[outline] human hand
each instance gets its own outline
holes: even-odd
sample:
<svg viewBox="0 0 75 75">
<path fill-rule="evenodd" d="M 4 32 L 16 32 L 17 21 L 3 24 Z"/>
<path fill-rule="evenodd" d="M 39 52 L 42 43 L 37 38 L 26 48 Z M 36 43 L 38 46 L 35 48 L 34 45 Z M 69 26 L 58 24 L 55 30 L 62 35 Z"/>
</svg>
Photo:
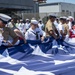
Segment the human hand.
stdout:
<svg viewBox="0 0 75 75">
<path fill-rule="evenodd" d="M 44 41 L 44 37 L 41 37 L 41 41 Z"/>
<path fill-rule="evenodd" d="M 7 42 L 9 47 L 12 47 L 14 45 L 12 43 L 8 42 Z"/>
<path fill-rule="evenodd" d="M 25 39 L 24 41 L 25 45 L 27 42 Z"/>
</svg>

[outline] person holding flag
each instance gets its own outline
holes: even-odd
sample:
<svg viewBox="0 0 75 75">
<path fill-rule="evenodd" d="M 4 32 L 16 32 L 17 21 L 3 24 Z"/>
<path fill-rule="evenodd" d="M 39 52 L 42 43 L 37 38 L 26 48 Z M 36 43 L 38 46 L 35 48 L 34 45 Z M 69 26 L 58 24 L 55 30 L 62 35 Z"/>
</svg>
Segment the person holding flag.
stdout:
<svg viewBox="0 0 75 75">
<path fill-rule="evenodd" d="M 3 40 L 2 40 L 4 44 L 2 45 L 9 46 L 13 46 L 17 43 L 19 38 L 18 37 L 15 32 L 8 27 L 6 27 L 7 23 L 11 20 L 11 17 L 7 15 L 3 14 L 0 13 L 0 32 L 2 35 L 3 36 Z M 10 38 L 12 39 L 9 39 Z"/>
<path fill-rule="evenodd" d="M 54 22 L 56 18 L 56 16 L 54 15 L 49 15 L 49 19 L 46 24 L 45 31 L 46 33 L 46 37 L 53 37 L 54 39 L 58 39 L 59 35 L 59 34 L 54 24 Z"/>
</svg>

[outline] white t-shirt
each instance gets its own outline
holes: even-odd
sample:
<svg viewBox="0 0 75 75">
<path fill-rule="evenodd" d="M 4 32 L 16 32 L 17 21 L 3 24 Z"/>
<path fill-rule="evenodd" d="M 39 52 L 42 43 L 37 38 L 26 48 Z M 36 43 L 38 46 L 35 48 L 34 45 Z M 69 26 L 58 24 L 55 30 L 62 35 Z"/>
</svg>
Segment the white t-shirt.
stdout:
<svg viewBox="0 0 75 75">
<path fill-rule="evenodd" d="M 69 20 L 68 27 L 69 25 L 69 30 L 72 29 L 72 24 Z"/>
<path fill-rule="evenodd" d="M 62 30 L 64 34 L 64 26 L 60 23 L 58 26 L 58 31 L 60 36 L 62 36 L 60 32 Z"/>
<path fill-rule="evenodd" d="M 43 29 L 44 25 L 43 23 L 41 24 L 39 23 L 38 25 L 40 29 Z"/>
<path fill-rule="evenodd" d="M 58 25 L 59 25 L 56 20 L 55 22 L 54 20 L 54 24 L 58 31 Z"/>
<path fill-rule="evenodd" d="M 25 29 L 29 29 L 30 27 L 30 23 L 25 23 Z"/>
<path fill-rule="evenodd" d="M 23 23 L 19 23 L 18 29 L 22 32 L 24 32 L 24 25 L 26 24 Z"/>
</svg>

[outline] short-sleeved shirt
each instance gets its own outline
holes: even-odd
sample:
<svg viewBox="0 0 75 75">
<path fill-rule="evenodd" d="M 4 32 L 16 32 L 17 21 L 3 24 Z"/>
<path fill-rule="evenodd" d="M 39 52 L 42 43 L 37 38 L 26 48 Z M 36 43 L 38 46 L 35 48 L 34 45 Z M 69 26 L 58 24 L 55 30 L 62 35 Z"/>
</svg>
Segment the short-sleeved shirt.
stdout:
<svg viewBox="0 0 75 75">
<path fill-rule="evenodd" d="M 48 21 L 46 24 L 45 30 L 46 34 L 47 37 L 51 36 L 50 33 L 51 30 L 53 30 L 54 34 L 56 29 L 56 28 L 53 23 L 49 20 Z"/>
<path fill-rule="evenodd" d="M 69 27 L 66 23 L 62 26 L 64 26 L 64 33 L 67 33 L 69 36 Z"/>
<path fill-rule="evenodd" d="M 30 23 L 25 23 L 25 27 L 27 31 L 30 27 Z"/>
<path fill-rule="evenodd" d="M 69 25 L 69 31 L 72 27 L 72 24 L 69 20 L 68 27 Z"/>
<path fill-rule="evenodd" d="M 38 25 L 40 29 L 43 29 L 44 28 L 44 24 L 43 23 L 41 24 L 39 23 Z"/>
<path fill-rule="evenodd" d="M 4 40 L 10 40 L 10 37 L 13 39 L 17 37 L 16 33 L 11 29 L 7 27 L 6 27 L 4 29 L 3 27 L 3 31 L 2 34 L 4 38 Z"/>
<path fill-rule="evenodd" d="M 29 28 L 25 34 L 25 38 L 28 40 L 40 40 L 41 38 L 39 37 L 43 36 L 43 32 L 38 28 L 37 27 L 34 31 L 32 28 Z"/>
<path fill-rule="evenodd" d="M 19 23 L 18 29 L 23 33 L 25 28 L 25 24 L 23 23 Z"/>
<path fill-rule="evenodd" d="M 60 32 L 61 30 L 64 34 L 64 26 L 60 23 L 59 22 L 58 29 L 59 35 L 62 36 Z"/>
</svg>

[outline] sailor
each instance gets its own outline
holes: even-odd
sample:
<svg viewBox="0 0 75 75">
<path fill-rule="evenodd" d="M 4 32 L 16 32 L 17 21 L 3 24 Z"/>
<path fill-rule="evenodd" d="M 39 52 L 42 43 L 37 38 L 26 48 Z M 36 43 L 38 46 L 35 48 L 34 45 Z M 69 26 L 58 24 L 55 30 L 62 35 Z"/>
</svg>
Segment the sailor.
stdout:
<svg viewBox="0 0 75 75">
<path fill-rule="evenodd" d="M 30 28 L 30 26 L 29 19 L 26 19 L 25 27 L 26 31 Z"/>
<path fill-rule="evenodd" d="M 41 19 L 40 18 L 38 25 L 41 30 L 43 30 L 44 29 L 44 25 Z"/>
<path fill-rule="evenodd" d="M 37 24 L 36 30 L 37 36 L 38 34 L 37 39 L 41 39 L 41 41 L 45 41 L 44 40 L 46 36 L 46 33 L 40 28 L 39 27 Z"/>
<path fill-rule="evenodd" d="M 24 24 L 22 19 L 20 19 L 20 22 L 18 28 L 23 34 L 24 32 L 24 28 L 25 24 Z"/>
<path fill-rule="evenodd" d="M 59 22 L 58 28 L 59 34 L 62 39 L 64 39 L 66 34 L 64 32 L 64 24 L 63 26 L 64 22 L 64 18 L 62 17 L 60 17 Z"/>
<path fill-rule="evenodd" d="M 59 18 L 56 18 L 55 22 L 54 20 L 54 24 L 57 29 L 58 30 Z"/>
<path fill-rule="evenodd" d="M 14 31 L 7 27 L 6 28 L 7 23 L 11 20 L 11 17 L 7 16 L 8 15 L 2 14 L 0 12 L 0 27 L 3 38 L 3 42 L 8 44 L 6 45 L 9 46 L 14 46 L 17 42 L 19 38 L 18 37 L 15 33 Z M 10 39 L 9 38 L 11 38 L 11 42 Z"/>
<path fill-rule="evenodd" d="M 75 19 L 71 16 L 67 17 L 69 18 L 69 24 L 68 22 L 69 30 L 72 29 L 72 23 L 74 20 Z"/>
<path fill-rule="evenodd" d="M 42 35 L 40 31 L 40 30 L 37 29 L 38 23 L 38 21 L 36 20 L 31 20 L 31 26 L 27 31 L 25 34 L 25 38 L 28 40 L 40 40 L 41 39 L 42 41 L 43 37 L 42 39 L 38 37 L 41 35 L 42 38 Z"/>
<path fill-rule="evenodd" d="M 36 29 L 38 22 L 37 20 L 31 20 L 31 26 L 27 31 L 25 34 L 26 41 L 27 40 L 36 40 Z"/>
</svg>

